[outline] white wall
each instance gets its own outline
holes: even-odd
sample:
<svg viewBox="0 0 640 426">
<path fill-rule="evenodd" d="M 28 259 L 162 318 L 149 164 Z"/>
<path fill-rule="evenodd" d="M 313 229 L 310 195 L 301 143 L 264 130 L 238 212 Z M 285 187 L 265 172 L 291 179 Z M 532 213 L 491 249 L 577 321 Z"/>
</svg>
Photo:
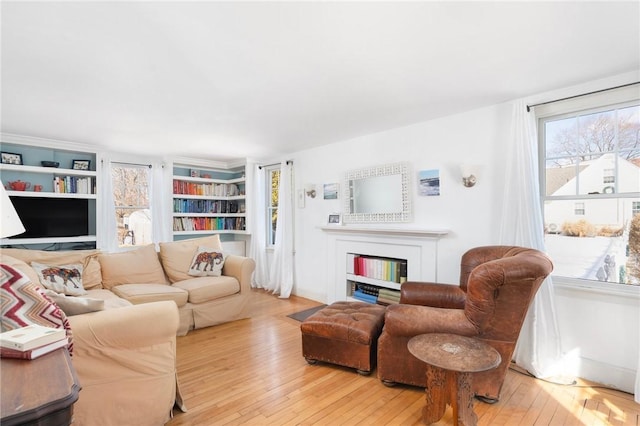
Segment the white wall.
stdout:
<svg viewBox="0 0 640 426">
<path fill-rule="evenodd" d="M 438 282 L 458 283 L 459 261 L 462 254 L 471 247 L 498 243 L 505 169 L 505 157 L 510 138 L 511 104 L 505 103 L 443 118 L 299 152 L 294 155 L 296 189 L 302 189 L 306 183 L 314 183 L 319 190 L 316 199 L 306 198 L 306 206 L 295 210 L 296 277 L 293 294 L 326 303 L 329 283 L 326 264 L 329 258 L 327 251 L 327 236 L 318 227 L 326 224 L 328 213 L 341 212 L 342 200 L 323 200 L 321 188 L 324 183 L 341 183 L 345 171 L 393 162 L 408 161 L 413 168 L 414 223 L 399 226 L 449 229 L 451 233 L 439 242 Z M 556 288 L 558 317 L 563 351 L 573 360 L 569 368 L 577 376 L 605 383 L 633 393 L 633 381 L 638 365 L 638 348 L 640 316 L 640 298 L 635 290 L 626 295 L 616 294 L 596 295 Z M 638 80 L 638 73 L 632 73 L 532 97 L 531 103 L 550 100 L 614 86 Z M 441 195 L 434 197 L 418 197 L 416 182 L 417 172 L 429 169 L 440 169 Z M 482 164 L 475 187 L 467 188 L 461 185 L 460 163 Z M 595 323 L 585 324 L 585 317 L 592 312 Z"/>
<path fill-rule="evenodd" d="M 294 157 L 296 189 L 302 189 L 306 183 L 314 183 L 319 190 L 316 199 L 306 198 L 305 208 L 296 208 L 296 294 L 324 302 L 326 298 L 328 280 L 324 265 L 327 260 L 326 234 L 317 227 L 326 224 L 328 214 L 342 211 L 342 200 L 323 200 L 321 187 L 325 183 L 338 183 L 342 186 L 343 173 L 353 169 L 403 161 L 411 163 L 412 170 L 413 223 L 403 225 L 410 227 L 449 229 L 451 233 L 440 242 L 438 265 L 439 282 L 458 283 L 460 256 L 468 249 L 477 245 L 497 243 L 498 235 L 491 230 L 499 229 L 498 222 L 504 171 L 504 150 L 497 141 L 505 141 L 509 130 L 507 117 L 511 114 L 510 105 L 504 104 L 444 118 L 296 153 Z M 417 177 L 419 170 L 440 169 L 441 196 L 418 196 Z M 477 185 L 468 189 L 461 184 L 460 163 L 481 163 Z"/>
</svg>

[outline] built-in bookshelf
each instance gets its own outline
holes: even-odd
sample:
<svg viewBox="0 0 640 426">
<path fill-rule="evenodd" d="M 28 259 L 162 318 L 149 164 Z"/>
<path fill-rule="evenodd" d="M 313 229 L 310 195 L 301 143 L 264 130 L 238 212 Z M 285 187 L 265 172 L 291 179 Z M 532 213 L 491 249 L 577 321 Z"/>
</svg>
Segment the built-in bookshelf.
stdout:
<svg viewBox="0 0 640 426">
<path fill-rule="evenodd" d="M 175 164 L 173 179 L 173 236 L 195 236 L 203 234 L 247 234 L 246 187 L 245 166 L 224 170 L 184 164 Z"/>
<path fill-rule="evenodd" d="M 26 233 L 10 238 L 2 239 L 1 244 L 5 246 L 32 246 L 51 247 L 52 243 L 59 248 L 95 247 L 97 240 L 97 198 L 98 175 L 96 170 L 98 153 L 89 151 L 72 143 L 55 142 L 33 138 L 24 138 L 2 135 L 2 153 L 3 159 L 0 165 L 0 178 L 26 229 Z"/>
<path fill-rule="evenodd" d="M 401 284 L 407 280 L 407 259 L 390 258 L 352 253 L 347 253 L 347 260 L 346 264 L 347 270 L 347 296 L 355 300 L 386 305 L 399 302 Z"/>
</svg>

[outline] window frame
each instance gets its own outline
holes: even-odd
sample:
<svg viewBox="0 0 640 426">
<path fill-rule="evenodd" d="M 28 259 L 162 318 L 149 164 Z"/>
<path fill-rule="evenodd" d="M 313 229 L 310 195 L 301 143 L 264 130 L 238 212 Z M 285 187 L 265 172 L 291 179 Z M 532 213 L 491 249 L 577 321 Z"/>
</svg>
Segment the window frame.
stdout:
<svg viewBox="0 0 640 426">
<path fill-rule="evenodd" d="M 619 90 L 608 99 L 606 94 L 600 93 L 592 99 L 580 99 L 573 102 L 563 101 L 561 106 L 555 106 L 535 111 L 538 136 L 538 154 L 539 180 L 540 188 L 539 192 L 543 221 L 545 214 L 545 203 L 558 200 L 567 200 L 574 201 L 574 210 L 576 204 L 587 200 L 636 198 L 640 198 L 640 192 L 632 192 L 620 193 L 617 189 L 620 182 L 616 175 L 619 171 L 617 160 L 620 152 L 628 151 L 617 146 L 615 151 L 608 151 L 600 154 L 615 153 L 616 163 L 613 175 L 613 181 L 609 185 L 615 189 L 612 193 L 604 192 L 597 194 L 580 193 L 579 170 L 576 174 L 576 193 L 571 195 L 546 195 L 546 166 L 548 161 L 559 156 L 546 157 L 546 137 L 545 126 L 547 122 L 608 111 L 613 109 L 617 110 L 640 105 L 640 97 L 637 97 L 637 87 L 634 95 L 621 95 Z M 599 281 L 591 279 L 561 276 L 553 274 L 554 281 L 567 288 L 578 288 L 607 293 L 640 294 L 640 290 L 637 286 L 614 282 Z"/>
</svg>

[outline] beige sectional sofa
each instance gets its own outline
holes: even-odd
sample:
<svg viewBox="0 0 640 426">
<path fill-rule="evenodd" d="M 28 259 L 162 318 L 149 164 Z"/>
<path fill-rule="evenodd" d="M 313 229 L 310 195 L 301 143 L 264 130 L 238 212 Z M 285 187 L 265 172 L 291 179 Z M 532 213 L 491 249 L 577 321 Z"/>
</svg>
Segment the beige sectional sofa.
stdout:
<svg viewBox="0 0 640 426">
<path fill-rule="evenodd" d="M 32 262 L 53 266 L 82 265 L 82 285 L 87 293 L 78 297 L 58 295 L 53 298 L 67 314 L 73 334 L 74 349 L 72 360 L 82 388 L 78 402 L 74 405 L 74 425 L 160 425 L 168 421 L 175 401 L 181 404 L 176 376 L 176 335 L 185 335 L 191 330 L 249 317 L 250 281 L 255 265 L 252 259 L 231 255 L 225 257 L 221 275 L 195 277 L 188 274 L 195 252 L 201 247 L 223 250 L 218 235 L 209 237 L 160 244 L 160 253 L 151 245 L 124 252 L 106 253 L 96 250 L 60 251 L 45 251 L 21 249 L 0 249 L 0 261 L 20 271 L 37 284 L 40 278 Z"/>
</svg>

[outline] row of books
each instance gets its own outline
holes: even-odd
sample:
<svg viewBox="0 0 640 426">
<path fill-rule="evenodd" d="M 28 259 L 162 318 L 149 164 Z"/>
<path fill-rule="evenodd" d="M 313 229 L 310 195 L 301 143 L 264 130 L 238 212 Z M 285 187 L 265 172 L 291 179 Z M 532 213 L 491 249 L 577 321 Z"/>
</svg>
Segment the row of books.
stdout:
<svg viewBox="0 0 640 426">
<path fill-rule="evenodd" d="M 198 218 L 186 217 L 175 217 L 173 220 L 173 231 L 198 231 L 221 230 L 245 230 L 246 223 L 244 217 L 234 218 L 196 217 Z"/>
<path fill-rule="evenodd" d="M 53 177 L 53 189 L 55 193 L 67 193 L 90 194 L 96 194 L 95 182 L 95 178 L 89 177 L 66 176 L 64 177 Z"/>
<path fill-rule="evenodd" d="M 402 283 L 406 281 L 407 277 L 407 261 L 405 260 L 384 258 L 360 255 L 349 253 L 347 261 L 347 272 L 356 275 L 363 276 L 369 278 L 398 283 Z"/>
<path fill-rule="evenodd" d="M 32 360 L 69 344 L 65 329 L 61 328 L 54 328 L 33 324 L 24 327 L 0 333 L 0 357 Z"/>
<path fill-rule="evenodd" d="M 234 196 L 241 195 L 238 186 L 235 184 L 209 183 L 199 183 L 189 182 L 173 179 L 173 193 L 176 194 L 192 195 L 213 196 Z"/>
<path fill-rule="evenodd" d="M 237 213 L 239 210 L 244 209 L 244 205 L 239 205 L 238 202 L 223 200 L 203 200 L 181 199 L 174 199 L 173 208 L 174 213 Z"/>
<path fill-rule="evenodd" d="M 400 299 L 400 291 L 356 282 L 351 282 L 352 296 L 356 299 L 370 303 L 375 303 L 383 305 L 387 305 L 399 303 Z"/>
</svg>

